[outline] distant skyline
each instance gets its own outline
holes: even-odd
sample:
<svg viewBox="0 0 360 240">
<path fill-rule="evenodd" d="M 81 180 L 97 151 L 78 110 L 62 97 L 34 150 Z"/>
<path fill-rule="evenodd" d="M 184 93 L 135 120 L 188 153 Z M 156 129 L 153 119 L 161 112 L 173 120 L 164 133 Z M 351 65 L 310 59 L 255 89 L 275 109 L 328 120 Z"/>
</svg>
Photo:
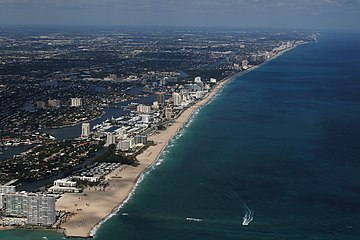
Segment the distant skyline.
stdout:
<svg viewBox="0 0 360 240">
<path fill-rule="evenodd" d="M 360 0 L 271 0 L 176 0 L 89 0 L 0 0 L 0 24 L 45 24 L 76 25 L 141 25 L 164 26 L 203 26 L 226 27 L 303 28 L 318 29 L 353 29 L 360 30 Z"/>
</svg>

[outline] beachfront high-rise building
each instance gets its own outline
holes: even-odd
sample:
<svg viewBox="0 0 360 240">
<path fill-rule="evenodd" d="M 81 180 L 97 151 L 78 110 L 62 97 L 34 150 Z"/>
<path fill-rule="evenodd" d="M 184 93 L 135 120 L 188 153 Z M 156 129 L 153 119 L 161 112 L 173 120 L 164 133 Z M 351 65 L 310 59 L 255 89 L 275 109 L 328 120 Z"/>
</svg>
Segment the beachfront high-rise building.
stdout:
<svg viewBox="0 0 360 240">
<path fill-rule="evenodd" d="M 74 107 L 78 107 L 82 106 L 82 100 L 83 99 L 79 98 L 75 97 L 77 98 L 71 98 L 71 105 L 69 106 Z"/>
<path fill-rule="evenodd" d="M 28 206 L 27 197 L 25 194 L 15 193 L 9 193 L 3 195 L 3 206 L 4 210 L 3 212 L 5 216 L 20 217 L 25 217 L 27 213 Z"/>
<path fill-rule="evenodd" d="M 130 148 L 134 148 L 135 146 L 135 138 L 133 137 L 131 138 L 130 139 Z"/>
<path fill-rule="evenodd" d="M 217 81 L 218 80 L 214 78 L 210 78 L 210 83 L 216 83 Z"/>
<path fill-rule="evenodd" d="M 54 224 L 56 220 L 55 203 L 55 197 L 46 195 L 29 194 L 28 197 L 27 223 L 31 225 L 50 225 Z"/>
<path fill-rule="evenodd" d="M 4 194 L 0 194 L 0 210 L 3 209 L 3 203 L 4 199 L 3 201 L 4 198 Z"/>
<path fill-rule="evenodd" d="M 151 107 L 154 109 L 158 109 L 159 107 L 159 103 L 156 101 L 154 101 Z"/>
<path fill-rule="evenodd" d="M 169 120 L 170 119 L 172 118 L 172 108 L 165 108 L 165 118 Z"/>
<path fill-rule="evenodd" d="M 82 131 L 81 136 L 84 137 L 88 137 L 90 134 L 90 124 L 88 123 L 82 123 Z"/>
<path fill-rule="evenodd" d="M 119 142 L 117 146 L 117 150 L 123 151 L 127 151 L 131 149 L 135 146 L 135 138 L 129 138 L 131 139 L 127 139 L 119 141 Z"/>
<path fill-rule="evenodd" d="M 242 67 L 245 71 L 248 67 L 249 61 L 247 60 L 243 60 L 242 63 Z"/>
<path fill-rule="evenodd" d="M 137 107 L 137 111 L 141 113 L 147 113 L 147 114 L 151 112 L 151 107 L 143 104 L 139 104 Z"/>
<path fill-rule="evenodd" d="M 9 193 L 3 195 L 3 202 L 4 210 L 3 212 L 5 216 L 27 218 L 26 223 L 32 225 L 50 225 L 54 224 L 56 220 L 55 201 L 55 197 L 50 195 L 30 193 Z"/>
<path fill-rule="evenodd" d="M 204 91 L 209 91 L 211 88 L 209 84 L 205 84 L 204 87 Z"/>
<path fill-rule="evenodd" d="M 116 130 L 115 129 L 116 135 L 116 137 L 122 139 L 124 139 L 126 137 L 127 133 L 127 132 L 124 128 L 120 128 Z"/>
<path fill-rule="evenodd" d="M 3 203 L 4 195 L 10 193 L 15 193 L 16 191 L 16 190 L 15 186 L 0 185 L 0 209 L 4 208 L 3 207 Z"/>
<path fill-rule="evenodd" d="M 107 140 L 105 146 L 109 146 L 110 145 L 115 144 L 115 138 L 116 140 L 114 133 L 107 133 Z"/>
<path fill-rule="evenodd" d="M 182 102 L 182 96 L 178 93 L 174 92 L 172 95 L 173 102 L 175 106 L 180 106 Z"/>
<path fill-rule="evenodd" d="M 195 98 L 198 99 L 202 98 L 204 96 L 204 92 L 202 91 L 197 91 L 195 94 Z"/>
<path fill-rule="evenodd" d="M 202 82 L 201 79 L 200 75 L 199 77 L 198 75 L 196 78 L 195 76 L 194 82 L 197 83 Z"/>
<path fill-rule="evenodd" d="M 164 105 L 165 103 L 165 97 L 164 93 L 157 93 L 157 101 L 160 105 Z"/>
<path fill-rule="evenodd" d="M 141 144 L 146 145 L 147 143 L 147 136 L 145 135 L 136 135 L 135 138 L 135 144 Z"/>
<path fill-rule="evenodd" d="M 190 92 L 201 91 L 202 89 L 203 84 L 204 83 L 200 82 L 197 84 L 185 84 L 184 86 L 186 90 Z"/>
<path fill-rule="evenodd" d="M 201 92 L 204 88 L 204 83 L 200 81 L 201 82 L 197 82 L 193 85 L 195 85 L 195 90 L 200 90 Z"/>
<path fill-rule="evenodd" d="M 237 63 L 233 63 L 232 69 L 237 71 L 241 70 L 241 65 Z"/>
<path fill-rule="evenodd" d="M 17 192 L 16 191 L 16 187 L 15 186 L 1 185 L 0 186 L 0 194 L 13 193 Z"/>
<path fill-rule="evenodd" d="M 117 145 L 116 149 L 122 151 L 126 151 L 130 149 L 130 144 L 129 140 L 121 140 Z"/>
</svg>

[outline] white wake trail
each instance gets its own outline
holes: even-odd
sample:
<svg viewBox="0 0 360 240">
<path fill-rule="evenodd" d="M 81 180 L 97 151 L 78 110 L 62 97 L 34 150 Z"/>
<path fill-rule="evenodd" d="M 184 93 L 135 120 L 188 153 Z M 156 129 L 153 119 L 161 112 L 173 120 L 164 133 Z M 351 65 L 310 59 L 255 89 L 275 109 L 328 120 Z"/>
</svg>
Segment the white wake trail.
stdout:
<svg viewBox="0 0 360 240">
<path fill-rule="evenodd" d="M 244 205 L 245 213 L 244 218 L 243 216 L 243 221 L 242 225 L 249 225 L 249 224 L 253 219 L 254 212 L 245 204 L 246 203 L 242 201 L 243 205 Z"/>
</svg>

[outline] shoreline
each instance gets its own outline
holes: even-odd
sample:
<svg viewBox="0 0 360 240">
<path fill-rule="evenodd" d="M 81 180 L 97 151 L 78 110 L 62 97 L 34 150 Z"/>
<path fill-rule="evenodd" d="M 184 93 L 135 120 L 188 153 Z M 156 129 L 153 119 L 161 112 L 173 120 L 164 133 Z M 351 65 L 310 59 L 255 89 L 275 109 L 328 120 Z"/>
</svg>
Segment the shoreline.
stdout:
<svg viewBox="0 0 360 240">
<path fill-rule="evenodd" d="M 156 146 L 151 146 L 137 157 L 140 163 L 138 167 L 126 166 L 122 166 L 116 169 L 105 177 L 105 181 L 109 183 L 109 188 L 94 187 L 88 188 L 81 193 L 64 194 L 56 203 L 56 209 L 74 213 L 74 215 L 66 222 L 61 224 L 65 237 L 77 237 L 86 238 L 95 236 L 96 233 L 100 226 L 117 213 L 128 201 L 132 197 L 136 190 L 136 188 L 141 182 L 152 167 L 157 164 L 159 158 L 168 145 L 170 141 L 184 126 L 198 109 L 210 102 L 224 86 L 235 79 L 264 65 L 300 45 L 298 44 L 281 52 L 260 64 L 250 68 L 245 71 L 238 72 L 226 77 L 217 83 L 215 87 L 202 99 L 183 111 L 166 130 L 155 133 L 148 138 L 155 142 Z"/>
<path fill-rule="evenodd" d="M 219 90 L 226 84 L 237 77 L 244 72 L 240 72 L 226 77 L 216 85 L 212 91 L 204 98 L 188 108 L 165 130 L 156 133 L 148 138 L 158 144 L 151 146 L 137 157 L 141 165 L 135 167 L 127 166 L 126 168 L 120 167 L 107 175 L 105 179 L 109 184 L 111 188 L 103 190 L 99 187 L 93 187 L 89 189 L 85 189 L 83 193 L 78 193 L 64 194 L 56 203 L 56 209 L 76 213 L 69 220 L 61 224 L 65 237 L 79 237 L 84 238 L 93 237 L 100 226 L 115 214 L 122 208 L 134 193 L 139 183 L 143 180 L 145 175 L 157 162 L 161 154 L 165 149 L 170 141 L 181 129 L 188 121 L 196 110 L 203 106 L 216 96 Z M 117 199 L 115 202 L 109 198 L 103 200 L 103 194 L 107 194 Z M 121 174 L 121 178 L 117 177 Z"/>
</svg>

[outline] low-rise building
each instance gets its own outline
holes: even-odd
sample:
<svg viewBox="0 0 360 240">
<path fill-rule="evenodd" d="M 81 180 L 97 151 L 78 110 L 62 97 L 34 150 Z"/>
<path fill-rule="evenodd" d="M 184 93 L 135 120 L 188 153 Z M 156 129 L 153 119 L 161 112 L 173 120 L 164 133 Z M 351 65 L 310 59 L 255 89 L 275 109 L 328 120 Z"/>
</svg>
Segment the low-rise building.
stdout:
<svg viewBox="0 0 360 240">
<path fill-rule="evenodd" d="M 48 102 L 48 107 L 60 107 L 61 105 L 61 100 L 53 99 L 49 99 Z"/>
<path fill-rule="evenodd" d="M 172 108 L 165 108 L 165 118 L 169 120 L 170 119 L 172 118 Z"/>
<path fill-rule="evenodd" d="M 54 185 L 48 189 L 48 192 L 51 193 L 59 193 L 72 192 L 76 193 L 79 192 L 79 189 L 75 187 L 77 183 L 74 181 L 69 180 L 71 179 L 59 179 L 54 181 Z"/>
</svg>

